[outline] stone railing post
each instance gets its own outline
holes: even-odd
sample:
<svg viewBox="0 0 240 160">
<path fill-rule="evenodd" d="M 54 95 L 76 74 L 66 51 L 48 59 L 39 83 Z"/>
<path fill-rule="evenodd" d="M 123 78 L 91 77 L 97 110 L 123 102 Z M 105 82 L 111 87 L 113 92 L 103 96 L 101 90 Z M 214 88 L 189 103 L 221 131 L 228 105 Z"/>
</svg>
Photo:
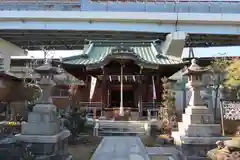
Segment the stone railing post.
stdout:
<svg viewBox="0 0 240 160">
<path fill-rule="evenodd" d="M 147 111 L 148 121 L 152 120 L 151 119 L 151 111 L 148 109 Z"/>
<path fill-rule="evenodd" d="M 96 121 L 93 132 L 93 136 L 98 136 L 99 124 L 99 123 L 100 122 Z"/>
<path fill-rule="evenodd" d="M 149 122 L 145 122 L 144 125 L 144 130 L 146 135 L 149 136 L 150 132 L 150 129 Z"/>
</svg>

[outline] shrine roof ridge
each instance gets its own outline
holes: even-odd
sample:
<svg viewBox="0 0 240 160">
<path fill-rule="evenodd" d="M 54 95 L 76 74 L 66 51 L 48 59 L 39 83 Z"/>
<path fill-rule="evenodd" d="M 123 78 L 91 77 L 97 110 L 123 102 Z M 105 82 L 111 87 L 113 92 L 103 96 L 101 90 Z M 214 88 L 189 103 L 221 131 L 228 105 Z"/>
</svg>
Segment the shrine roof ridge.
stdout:
<svg viewBox="0 0 240 160">
<path fill-rule="evenodd" d="M 131 59 L 141 65 L 147 66 L 151 68 L 158 68 L 159 65 L 163 65 L 182 64 L 184 63 L 180 57 L 176 57 L 167 55 L 161 53 L 160 45 L 153 41 L 148 40 L 142 41 L 130 40 L 122 41 L 124 40 L 119 40 L 103 41 L 98 40 L 94 41 L 91 41 L 88 45 L 84 46 L 84 50 L 83 50 L 82 54 L 64 58 L 62 60 L 62 64 L 70 65 L 74 65 L 85 66 L 95 65 L 99 67 L 107 64 L 110 60 L 108 59 L 121 58 L 126 58 Z"/>
</svg>

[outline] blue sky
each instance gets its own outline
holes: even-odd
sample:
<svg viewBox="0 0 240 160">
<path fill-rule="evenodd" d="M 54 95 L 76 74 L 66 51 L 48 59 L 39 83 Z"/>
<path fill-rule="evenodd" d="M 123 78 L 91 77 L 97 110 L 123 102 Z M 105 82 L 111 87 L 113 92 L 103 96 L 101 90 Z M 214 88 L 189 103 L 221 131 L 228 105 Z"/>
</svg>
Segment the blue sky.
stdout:
<svg viewBox="0 0 240 160">
<path fill-rule="evenodd" d="M 236 47 L 217 47 L 199 48 L 194 48 L 194 51 L 195 57 L 208 57 L 225 56 L 240 56 L 240 46 Z M 67 51 L 49 51 L 49 56 L 47 57 L 52 57 L 52 56 L 56 58 L 62 57 L 66 57 L 81 54 L 82 52 L 82 50 L 71 50 Z M 28 56 L 32 56 L 35 58 L 43 58 L 44 56 L 43 52 L 41 51 L 29 51 L 29 52 Z M 188 57 L 188 54 L 189 48 L 184 48 L 183 52 L 182 57 Z M 15 58 L 20 57 L 18 56 L 14 56 Z"/>
</svg>

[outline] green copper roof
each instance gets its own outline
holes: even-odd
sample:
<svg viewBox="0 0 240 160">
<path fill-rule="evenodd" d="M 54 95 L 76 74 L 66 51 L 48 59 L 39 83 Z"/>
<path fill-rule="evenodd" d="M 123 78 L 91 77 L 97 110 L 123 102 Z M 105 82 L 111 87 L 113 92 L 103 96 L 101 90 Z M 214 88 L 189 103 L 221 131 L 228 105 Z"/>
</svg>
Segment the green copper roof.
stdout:
<svg viewBox="0 0 240 160">
<path fill-rule="evenodd" d="M 177 64 L 182 63 L 181 59 L 176 57 L 164 55 L 158 52 L 156 46 L 152 42 L 148 41 L 149 42 L 123 41 L 105 41 L 107 42 L 94 41 L 89 44 L 89 45 L 84 47 L 83 53 L 80 55 L 64 58 L 63 61 L 64 64 L 85 65 L 90 65 L 105 64 L 104 62 L 109 58 L 122 58 L 131 57 L 135 60 L 140 64 L 151 65 L 162 65 Z"/>
</svg>

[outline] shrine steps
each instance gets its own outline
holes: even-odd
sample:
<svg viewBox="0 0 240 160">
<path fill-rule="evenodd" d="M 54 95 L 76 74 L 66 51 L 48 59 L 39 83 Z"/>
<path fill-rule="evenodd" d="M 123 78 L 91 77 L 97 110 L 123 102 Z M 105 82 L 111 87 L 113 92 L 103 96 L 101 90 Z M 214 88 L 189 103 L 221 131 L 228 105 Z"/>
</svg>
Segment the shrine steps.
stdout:
<svg viewBox="0 0 240 160">
<path fill-rule="evenodd" d="M 103 120 L 105 121 L 98 121 L 95 126 L 94 132 L 96 136 L 136 136 L 147 135 L 149 130 L 149 123 L 145 121 L 109 121 Z"/>
</svg>

